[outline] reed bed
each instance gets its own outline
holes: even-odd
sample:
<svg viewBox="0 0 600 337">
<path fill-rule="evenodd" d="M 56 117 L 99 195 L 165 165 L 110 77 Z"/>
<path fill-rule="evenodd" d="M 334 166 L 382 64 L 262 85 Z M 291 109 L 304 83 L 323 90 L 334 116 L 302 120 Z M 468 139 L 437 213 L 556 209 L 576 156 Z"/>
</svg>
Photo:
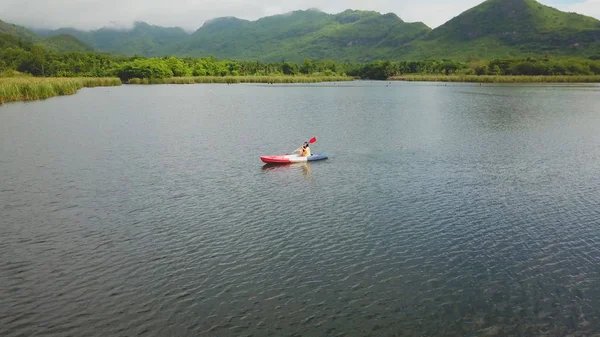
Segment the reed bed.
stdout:
<svg viewBox="0 0 600 337">
<path fill-rule="evenodd" d="M 389 80 L 404 81 L 446 82 L 463 82 L 486 83 L 596 83 L 600 82 L 600 75 L 574 75 L 564 76 L 560 75 L 552 76 L 519 76 L 479 75 L 406 75 L 404 76 L 400 76 L 390 77 Z"/>
<path fill-rule="evenodd" d="M 126 83 L 131 84 L 187 84 L 210 83 L 236 84 L 237 83 L 309 83 L 330 82 L 345 81 L 350 81 L 354 78 L 346 76 L 225 76 L 221 77 L 217 76 L 200 76 L 198 77 L 176 77 L 160 79 L 143 79 L 135 78 L 131 79 Z"/>
<path fill-rule="evenodd" d="M 74 94 L 80 89 L 84 87 L 113 86 L 118 86 L 123 83 L 117 78 L 50 78 L 28 77 L 12 77 L 8 78 L 0 78 L 0 104 L 17 101 L 39 100 L 62 95 L 70 95 Z"/>
</svg>

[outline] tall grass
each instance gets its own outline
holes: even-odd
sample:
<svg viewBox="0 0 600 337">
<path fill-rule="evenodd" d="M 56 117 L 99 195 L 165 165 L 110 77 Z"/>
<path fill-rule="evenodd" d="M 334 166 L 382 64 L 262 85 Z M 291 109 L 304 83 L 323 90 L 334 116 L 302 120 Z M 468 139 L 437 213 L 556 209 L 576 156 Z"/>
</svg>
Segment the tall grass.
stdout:
<svg viewBox="0 0 600 337">
<path fill-rule="evenodd" d="M 0 78 L 0 104 L 17 101 L 39 100 L 61 95 L 69 95 L 74 94 L 80 89 L 84 87 L 111 86 L 117 86 L 122 84 L 118 78 L 47 78 L 25 77 L 13 77 L 9 78 Z"/>
<path fill-rule="evenodd" d="M 560 75 L 552 76 L 511 76 L 489 75 L 412 75 L 407 75 L 401 76 L 390 77 L 389 80 L 406 81 L 452 82 L 463 82 L 486 83 L 596 83 L 600 82 L 600 75 L 574 75 L 564 76 Z"/>
<path fill-rule="evenodd" d="M 176 77 L 161 79 L 143 79 L 135 78 L 131 79 L 126 83 L 131 84 L 185 84 L 208 83 L 224 83 L 228 84 L 245 83 L 316 83 L 323 82 L 346 81 L 350 81 L 354 78 L 346 76 L 226 76 L 222 77 L 218 76 L 201 76 L 197 77 Z"/>
</svg>

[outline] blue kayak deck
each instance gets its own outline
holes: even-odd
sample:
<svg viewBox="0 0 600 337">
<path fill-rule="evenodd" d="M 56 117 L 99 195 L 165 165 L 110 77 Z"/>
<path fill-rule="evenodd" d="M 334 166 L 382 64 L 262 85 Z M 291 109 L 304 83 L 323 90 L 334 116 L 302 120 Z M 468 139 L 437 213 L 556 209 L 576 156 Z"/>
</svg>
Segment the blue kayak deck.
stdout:
<svg viewBox="0 0 600 337">
<path fill-rule="evenodd" d="M 314 161 L 326 159 L 328 158 L 327 155 L 323 154 L 312 154 L 311 156 L 307 157 L 307 161 Z"/>
</svg>

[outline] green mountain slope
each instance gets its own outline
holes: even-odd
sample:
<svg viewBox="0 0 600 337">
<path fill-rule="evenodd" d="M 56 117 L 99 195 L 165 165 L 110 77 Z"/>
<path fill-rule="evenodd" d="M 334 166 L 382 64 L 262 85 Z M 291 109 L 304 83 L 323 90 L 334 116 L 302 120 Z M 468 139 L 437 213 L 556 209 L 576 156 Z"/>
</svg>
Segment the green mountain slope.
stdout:
<svg viewBox="0 0 600 337">
<path fill-rule="evenodd" d="M 32 46 L 32 43 L 24 40 L 21 38 L 15 35 L 0 32 L 0 50 L 5 49 L 11 48 L 16 49 L 30 50 Z"/>
<path fill-rule="evenodd" d="M 293 60 L 298 61 L 305 57 L 316 59 L 332 59 L 353 62 L 365 62 L 389 57 L 394 49 L 418 37 L 426 34 L 431 29 L 422 23 L 405 23 L 394 14 L 387 14 L 383 15 L 374 12 L 354 11 L 347 11 L 333 17 L 333 21 L 318 31 L 300 38 L 287 44 L 282 44 L 280 48 L 283 52 L 282 57 Z M 278 53 L 269 53 L 267 60 L 278 61 Z"/>
<path fill-rule="evenodd" d="M 180 28 L 168 28 L 149 25 L 138 21 L 131 30 L 120 30 L 107 28 L 86 32 L 64 27 L 54 31 L 35 30 L 41 36 L 71 35 L 91 46 L 98 51 L 127 55 L 162 56 L 167 55 L 200 57 L 211 56 L 244 60 L 275 61 L 287 60 L 292 61 L 301 61 L 305 58 L 320 59 L 329 58 L 344 61 L 369 61 L 381 58 L 387 58 L 391 52 L 400 46 L 432 30 L 423 23 L 406 23 L 392 13 L 382 15 L 376 12 L 348 10 L 338 14 L 329 14 L 316 10 L 300 10 L 284 14 L 269 16 L 253 21 L 244 20 L 233 17 L 224 17 L 206 21 L 204 25 L 192 34 L 188 34 Z"/>
<path fill-rule="evenodd" d="M 57 52 L 93 52 L 94 49 L 80 40 L 70 35 L 66 34 L 60 34 L 62 35 L 53 36 L 42 40 L 37 43 L 41 45 L 47 49 Z"/>
<path fill-rule="evenodd" d="M 465 12 L 432 31 L 421 39 L 415 40 L 400 49 L 395 53 L 405 59 L 448 58 L 458 60 L 521 56 L 547 54 L 552 55 L 573 55 L 584 56 L 596 54 L 600 49 L 600 21 L 593 18 L 573 13 L 566 13 L 531 0 L 489 0 Z"/>
<path fill-rule="evenodd" d="M 35 32 L 24 27 L 4 22 L 0 20 L 0 34 L 2 34 L 2 38 L 0 40 L 0 48 L 11 48 L 30 49 L 33 44 L 42 46 L 47 49 L 57 52 L 94 52 L 93 48 L 92 48 L 76 38 L 70 35 L 64 34 L 43 38 L 35 33 Z"/>
<path fill-rule="evenodd" d="M 333 15 L 314 10 L 305 10 L 262 18 L 256 21 L 248 21 L 231 18 L 223 18 L 208 22 L 184 41 L 169 47 L 163 51 L 186 56 L 212 56 L 248 60 L 273 61 L 301 61 L 305 58 L 320 59 L 330 58 L 342 61 L 369 61 L 384 57 L 396 47 L 428 32 L 430 29 L 422 23 L 405 23 L 394 14 L 381 15 L 377 12 L 348 10 L 342 13 Z"/>
<path fill-rule="evenodd" d="M 162 27 L 148 24 L 144 22 L 136 22 L 132 29 L 125 29 L 103 28 L 92 31 L 82 31 L 71 28 L 61 28 L 57 30 L 51 31 L 40 32 L 41 35 L 49 36 L 70 35 L 82 41 L 96 50 L 102 52 L 129 55 L 137 54 L 146 56 L 153 55 L 167 44 L 171 44 L 189 36 L 182 28 L 176 27 Z"/>
<path fill-rule="evenodd" d="M 316 59 L 329 59 L 348 62 L 366 62 L 384 59 L 397 60 L 448 59 L 460 61 L 529 56 L 574 56 L 583 57 L 600 56 L 600 21 L 583 15 L 562 12 L 554 8 L 543 5 L 534 0 L 488 0 L 468 10 L 434 30 L 419 22 L 406 23 L 393 13 L 383 14 L 372 11 L 347 10 L 337 14 L 329 14 L 316 10 L 300 10 L 284 14 L 264 17 L 255 21 L 244 20 L 233 17 L 223 17 L 207 21 L 192 35 L 177 27 L 167 28 L 136 22 L 132 29 L 122 30 L 107 28 L 87 32 L 66 28 L 50 31 L 35 30 L 42 36 L 70 35 L 100 52 L 128 55 L 159 56 L 169 55 L 199 57 L 212 56 L 242 60 L 302 62 L 305 58 Z M 0 30 L 36 43 L 36 35 L 21 27 L 0 22 Z M 77 48 L 63 37 L 61 43 Z"/>
<path fill-rule="evenodd" d="M 33 42 L 39 40 L 39 38 L 36 34 L 29 30 L 24 27 L 13 24 L 8 23 L 0 20 L 0 33 L 10 34 L 11 35 L 16 36 L 24 40 L 29 42 Z"/>
</svg>

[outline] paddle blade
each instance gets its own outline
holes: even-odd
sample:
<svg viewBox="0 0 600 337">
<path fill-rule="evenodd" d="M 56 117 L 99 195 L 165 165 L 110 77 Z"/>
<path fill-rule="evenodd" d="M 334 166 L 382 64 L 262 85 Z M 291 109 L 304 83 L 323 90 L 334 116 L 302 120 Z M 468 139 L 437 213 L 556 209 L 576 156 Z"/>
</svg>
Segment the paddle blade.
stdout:
<svg viewBox="0 0 600 337">
<path fill-rule="evenodd" d="M 310 139 L 309 143 L 311 144 L 316 142 L 316 137 L 312 137 L 314 138 Z"/>
</svg>

